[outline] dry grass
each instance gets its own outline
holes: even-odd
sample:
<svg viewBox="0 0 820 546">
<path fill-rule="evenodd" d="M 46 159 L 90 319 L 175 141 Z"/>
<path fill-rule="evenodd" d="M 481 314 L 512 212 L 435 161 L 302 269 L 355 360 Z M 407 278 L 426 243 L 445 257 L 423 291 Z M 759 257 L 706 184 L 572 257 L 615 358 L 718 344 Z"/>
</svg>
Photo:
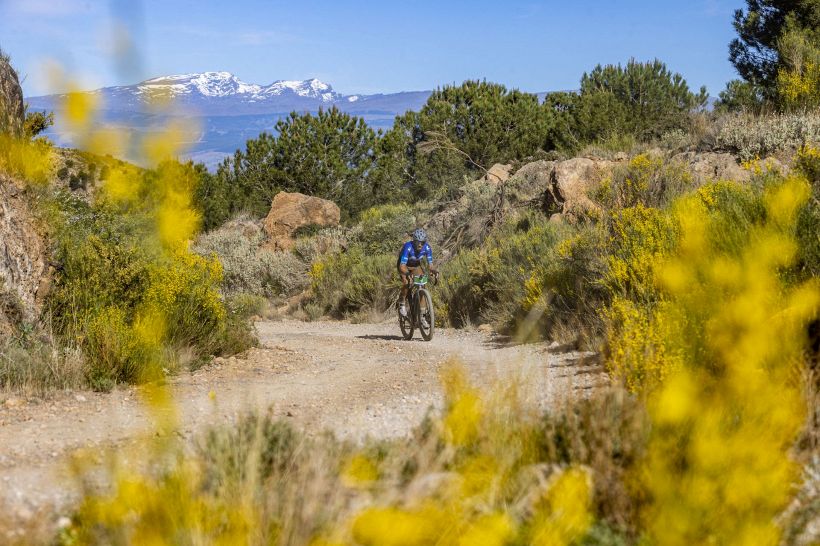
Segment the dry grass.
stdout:
<svg viewBox="0 0 820 546">
<path fill-rule="evenodd" d="M 78 349 L 59 344 L 48 330 L 36 332 L 16 332 L 10 337 L 0 340 L 0 397 L 3 392 L 27 395 L 41 395 L 49 391 L 80 388 L 87 386 L 86 375 L 87 368 L 82 352 Z"/>
</svg>

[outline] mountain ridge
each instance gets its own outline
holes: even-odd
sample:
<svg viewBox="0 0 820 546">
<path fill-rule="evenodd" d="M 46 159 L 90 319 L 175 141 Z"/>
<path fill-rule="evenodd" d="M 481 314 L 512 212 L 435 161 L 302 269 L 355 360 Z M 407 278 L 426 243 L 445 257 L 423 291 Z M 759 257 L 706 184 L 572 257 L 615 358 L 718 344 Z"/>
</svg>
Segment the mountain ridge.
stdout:
<svg viewBox="0 0 820 546">
<path fill-rule="evenodd" d="M 405 91 L 394 93 L 360 94 L 344 95 L 334 90 L 331 85 L 316 78 L 301 80 L 276 80 L 266 85 L 245 82 L 228 71 L 206 72 L 157 76 L 132 85 L 103 87 L 89 92 L 102 98 L 102 111 L 115 112 L 137 112 L 146 111 L 152 99 L 173 100 L 176 107 L 187 115 L 202 116 L 236 116 L 252 114 L 280 114 L 292 111 L 316 111 L 320 107 L 336 106 L 343 110 L 354 113 L 376 110 L 387 113 L 399 114 L 413 108 L 420 108 L 432 91 Z M 60 100 L 65 94 L 35 96 L 27 98 L 31 108 L 41 110 L 60 110 Z"/>
<path fill-rule="evenodd" d="M 347 95 L 336 92 L 331 85 L 316 78 L 301 80 L 276 80 L 266 85 L 245 82 L 227 70 L 204 72 L 158 76 L 131 85 L 103 87 L 89 92 L 100 98 L 99 121 L 138 133 L 153 132 L 169 118 L 182 116 L 193 119 L 202 131 L 182 158 L 203 162 L 211 171 L 224 159 L 245 146 L 246 142 L 263 132 L 276 133 L 276 123 L 293 112 L 312 113 L 335 106 L 348 114 L 358 116 L 375 129 L 390 129 L 396 117 L 410 110 L 420 110 L 431 94 L 431 90 Z M 44 134 L 60 146 L 75 147 L 72 135 L 61 121 L 62 103 L 66 93 L 28 97 L 29 109 L 36 111 L 55 111 L 56 124 Z M 161 104 L 173 103 L 174 110 L 151 108 L 152 99 Z M 536 93 L 543 100 L 544 93 Z M 136 158 L 122 157 L 132 161 Z"/>
</svg>

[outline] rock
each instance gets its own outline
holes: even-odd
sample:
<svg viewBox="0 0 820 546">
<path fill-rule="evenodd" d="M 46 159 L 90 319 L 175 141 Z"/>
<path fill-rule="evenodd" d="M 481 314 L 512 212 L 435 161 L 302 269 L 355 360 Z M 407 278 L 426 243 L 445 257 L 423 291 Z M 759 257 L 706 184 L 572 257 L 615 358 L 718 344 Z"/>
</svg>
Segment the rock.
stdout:
<svg viewBox="0 0 820 546">
<path fill-rule="evenodd" d="M 604 160 L 595 160 L 587 158 L 575 158 L 556 163 L 550 177 L 550 182 L 547 186 L 546 203 L 548 207 L 557 205 L 563 214 L 597 213 L 600 207 L 589 198 L 588 194 L 596 189 L 600 184 L 604 174 L 610 170 L 614 163 Z"/>
<path fill-rule="evenodd" d="M 34 515 L 33 511 L 27 507 L 21 507 L 17 509 L 16 514 L 17 518 L 21 520 L 26 521 L 30 520 Z"/>
<path fill-rule="evenodd" d="M 564 222 L 564 218 L 562 214 L 560 213 L 555 213 L 551 215 L 549 219 L 549 223 L 556 224 L 560 224 Z"/>
<path fill-rule="evenodd" d="M 239 232 L 247 239 L 253 239 L 259 236 L 263 233 L 263 229 L 262 222 L 250 218 L 240 217 L 229 221 L 218 228 L 221 230 L 227 230 Z"/>
<path fill-rule="evenodd" d="M 23 94 L 16 71 L 12 67 L 8 58 L 0 50 L 0 133 L 4 133 L 16 138 L 22 137 L 25 117 Z"/>
<path fill-rule="evenodd" d="M 7 408 L 14 408 L 19 407 L 23 405 L 23 400 L 19 398 L 9 398 L 5 400 L 4 405 Z"/>
<path fill-rule="evenodd" d="M 553 169 L 556 162 L 554 161 L 539 160 L 525 165 L 515 172 L 511 179 L 507 182 L 507 186 L 510 192 L 514 192 L 519 201 L 526 201 L 543 197 L 544 190 L 548 187 Z"/>
<path fill-rule="evenodd" d="M 264 229 L 269 238 L 268 247 L 274 250 L 287 250 L 291 248 L 294 242 L 292 238 L 293 232 L 300 227 L 310 225 L 318 225 L 323 227 L 338 226 L 340 219 L 340 208 L 334 203 L 327 200 L 298 193 L 278 192 L 273 200 L 270 212 L 263 222 Z"/>
<path fill-rule="evenodd" d="M 759 162 L 758 165 L 761 170 L 766 171 L 777 172 L 784 175 L 790 171 L 790 168 L 775 157 L 767 157 Z"/>
<path fill-rule="evenodd" d="M 74 399 L 78 402 L 86 402 L 87 400 L 85 396 L 78 394 L 79 395 L 75 395 Z"/>
<path fill-rule="evenodd" d="M 487 172 L 483 179 L 493 183 L 499 183 L 504 182 L 510 178 L 510 174 L 512 170 L 512 164 L 494 164 Z"/>
<path fill-rule="evenodd" d="M 9 334 L 23 322 L 35 322 L 39 316 L 42 303 L 48 292 L 48 277 L 47 248 L 38 228 L 33 214 L 23 193 L 16 193 L 16 182 L 0 174 L 0 335 Z"/>
<path fill-rule="evenodd" d="M 670 159 L 683 163 L 691 173 L 696 184 L 701 185 L 711 180 L 727 180 L 746 181 L 750 178 L 751 173 L 739 165 L 733 155 L 726 153 L 704 152 L 690 152 L 678 153 Z"/>
</svg>

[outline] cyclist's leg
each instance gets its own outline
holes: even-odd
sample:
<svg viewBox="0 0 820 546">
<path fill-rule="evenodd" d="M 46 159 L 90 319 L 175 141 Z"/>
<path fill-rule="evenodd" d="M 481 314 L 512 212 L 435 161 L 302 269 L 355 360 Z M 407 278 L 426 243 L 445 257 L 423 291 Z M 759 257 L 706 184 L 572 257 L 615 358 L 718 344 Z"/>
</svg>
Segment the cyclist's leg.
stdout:
<svg viewBox="0 0 820 546">
<path fill-rule="evenodd" d="M 405 304 L 409 290 L 410 280 L 408 276 L 409 272 L 407 266 L 399 263 L 397 265 L 397 270 L 401 280 L 402 285 L 399 302 L 400 306 Z"/>
<path fill-rule="evenodd" d="M 419 264 L 419 266 L 412 266 L 406 268 L 408 272 L 406 276 L 407 290 L 409 291 L 411 285 L 413 281 L 413 276 L 423 275 L 423 271 Z"/>
</svg>

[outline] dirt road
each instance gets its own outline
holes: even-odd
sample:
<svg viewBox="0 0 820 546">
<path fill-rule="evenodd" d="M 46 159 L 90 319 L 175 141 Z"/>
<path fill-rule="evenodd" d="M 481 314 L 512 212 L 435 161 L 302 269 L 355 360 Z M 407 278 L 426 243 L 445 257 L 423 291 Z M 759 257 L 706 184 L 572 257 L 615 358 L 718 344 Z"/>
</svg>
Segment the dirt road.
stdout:
<svg viewBox="0 0 820 546">
<path fill-rule="evenodd" d="M 496 379 L 524 378 L 533 402 L 545 407 L 584 393 L 607 381 L 603 373 L 580 353 L 551 354 L 544 344 L 510 346 L 484 333 L 439 329 L 432 342 L 401 341 L 396 323 L 372 324 L 280 321 L 257 323 L 261 346 L 240 358 L 220 359 L 196 372 L 182 374 L 172 380 L 180 425 L 178 434 L 188 438 L 211 424 L 229 422 L 249 410 L 271 408 L 274 413 L 309 431 L 333 430 L 339 436 L 355 439 L 405 435 L 430 408 L 442 405 L 437 371 L 450 358 L 462 359 L 475 383 L 486 386 Z M 45 509 L 55 519 L 77 493 L 65 465 L 69 454 L 79 448 L 101 449 L 126 443 L 153 432 L 153 423 L 136 388 L 126 388 L 107 393 L 79 392 L 55 394 L 43 400 L 24 400 L 0 394 L 0 503 L 7 508 L 6 514 L 23 522 Z"/>
</svg>

